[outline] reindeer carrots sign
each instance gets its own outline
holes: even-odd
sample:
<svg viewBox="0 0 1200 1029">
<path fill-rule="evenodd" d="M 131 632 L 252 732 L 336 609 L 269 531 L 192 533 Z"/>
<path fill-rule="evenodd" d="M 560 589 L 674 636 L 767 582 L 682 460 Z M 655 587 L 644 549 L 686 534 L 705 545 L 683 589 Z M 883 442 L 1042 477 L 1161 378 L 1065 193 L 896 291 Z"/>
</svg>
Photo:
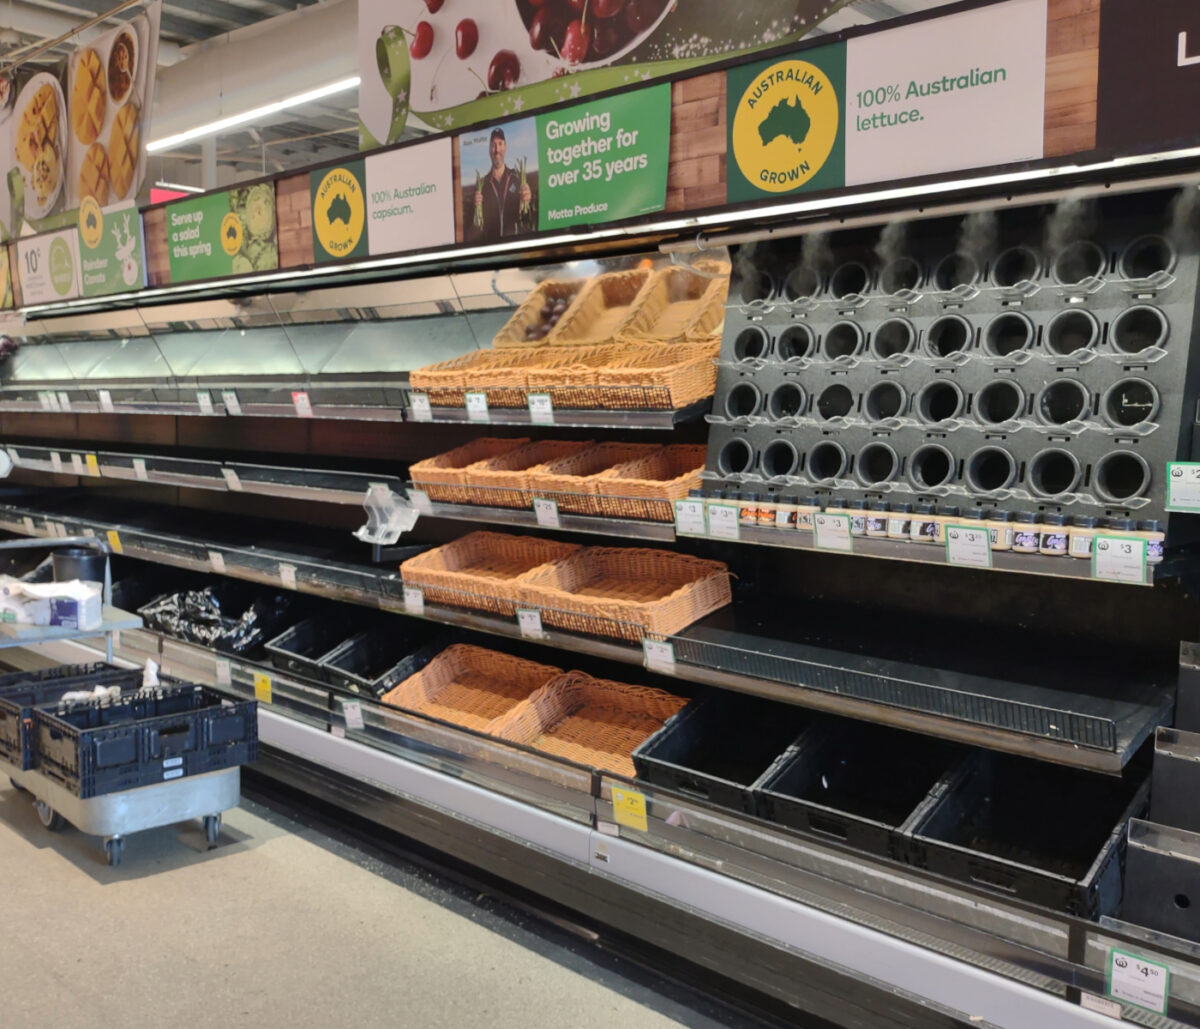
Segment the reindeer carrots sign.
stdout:
<svg viewBox="0 0 1200 1029">
<path fill-rule="evenodd" d="M 86 298 L 145 288 L 145 279 L 142 217 L 133 201 L 101 209 L 93 197 L 85 197 L 79 209 L 78 234 L 82 292 Z"/>
</svg>

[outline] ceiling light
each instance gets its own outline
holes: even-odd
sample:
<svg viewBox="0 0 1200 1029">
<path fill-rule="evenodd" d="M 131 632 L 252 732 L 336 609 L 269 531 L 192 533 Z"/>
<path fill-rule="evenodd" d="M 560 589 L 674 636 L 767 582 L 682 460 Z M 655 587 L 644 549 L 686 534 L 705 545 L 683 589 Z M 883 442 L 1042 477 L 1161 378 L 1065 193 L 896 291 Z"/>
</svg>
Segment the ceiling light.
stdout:
<svg viewBox="0 0 1200 1029">
<path fill-rule="evenodd" d="M 188 193 L 202 193 L 205 191 L 202 187 L 180 184 L 159 180 L 154 183 L 155 187 L 166 190 L 171 190 Z"/>
<path fill-rule="evenodd" d="M 283 110 L 316 101 L 330 95 L 359 87 L 360 79 L 357 75 L 268 104 L 198 126 L 188 130 L 147 143 L 146 152 L 155 153 L 171 149 L 193 140 L 217 134 L 230 128 L 257 121 Z"/>
</svg>

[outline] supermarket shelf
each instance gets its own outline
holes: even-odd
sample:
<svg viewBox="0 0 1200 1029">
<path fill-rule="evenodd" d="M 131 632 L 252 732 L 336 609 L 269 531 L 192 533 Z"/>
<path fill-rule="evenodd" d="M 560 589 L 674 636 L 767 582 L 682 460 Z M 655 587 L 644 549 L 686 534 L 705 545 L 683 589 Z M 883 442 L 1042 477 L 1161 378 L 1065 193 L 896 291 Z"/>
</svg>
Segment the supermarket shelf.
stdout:
<svg viewBox="0 0 1200 1029">
<path fill-rule="evenodd" d="M 116 631 L 139 629 L 143 622 L 138 615 L 105 604 L 102 610 L 102 620 L 99 626 L 84 630 L 55 626 L 20 625 L 0 623 L 0 649 L 28 646 L 35 643 L 92 638 Z"/>
<path fill-rule="evenodd" d="M 492 526 L 498 525 L 520 527 L 555 529 L 563 531 L 612 536 L 634 540 L 675 541 L 676 535 L 673 524 L 669 523 L 559 513 L 555 522 L 541 522 L 533 510 L 502 507 L 451 504 L 429 501 L 426 511 L 423 504 L 417 508 L 427 517 L 476 522 Z"/>
<path fill-rule="evenodd" d="M 491 408 L 476 418 L 464 407 L 431 407 L 429 417 L 415 416 L 411 401 L 407 407 L 406 420 L 412 421 L 530 426 L 630 429 L 669 429 L 679 424 L 700 420 L 711 411 L 711 397 L 684 408 L 675 410 L 555 409 L 551 422 L 534 421 L 528 409 L 518 408 Z"/>
</svg>

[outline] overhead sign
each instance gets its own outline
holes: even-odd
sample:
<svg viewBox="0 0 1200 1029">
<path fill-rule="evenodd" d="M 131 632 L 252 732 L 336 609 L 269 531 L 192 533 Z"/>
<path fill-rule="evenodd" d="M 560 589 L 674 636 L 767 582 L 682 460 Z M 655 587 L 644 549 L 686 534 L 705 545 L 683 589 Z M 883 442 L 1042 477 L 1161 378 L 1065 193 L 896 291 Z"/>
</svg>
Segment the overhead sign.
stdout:
<svg viewBox="0 0 1200 1029">
<path fill-rule="evenodd" d="M 314 255 L 317 263 L 351 257 L 365 256 L 368 252 L 366 223 L 365 174 L 364 160 L 356 160 L 340 166 L 310 172 L 310 184 L 312 203 L 312 226 Z"/>
<path fill-rule="evenodd" d="M 78 250 L 80 261 L 82 294 L 88 298 L 144 288 L 146 284 L 144 262 L 143 227 L 141 215 L 133 202 L 102 208 L 89 196 L 80 208 L 78 231 Z"/>
<path fill-rule="evenodd" d="M 254 185 L 179 201 L 166 207 L 166 231 L 172 284 L 272 270 L 279 267 L 276 215 L 276 196 L 274 183 L 259 183 Z"/>
<path fill-rule="evenodd" d="M 454 243 L 454 213 L 451 139 L 446 137 L 365 158 L 365 169 L 368 249 L 371 254 L 392 253 Z"/>
<path fill-rule="evenodd" d="M 20 239 L 16 243 L 17 263 L 23 305 L 50 303 L 78 297 L 80 293 L 78 238 L 77 230 L 69 229 L 54 233 Z"/>
</svg>

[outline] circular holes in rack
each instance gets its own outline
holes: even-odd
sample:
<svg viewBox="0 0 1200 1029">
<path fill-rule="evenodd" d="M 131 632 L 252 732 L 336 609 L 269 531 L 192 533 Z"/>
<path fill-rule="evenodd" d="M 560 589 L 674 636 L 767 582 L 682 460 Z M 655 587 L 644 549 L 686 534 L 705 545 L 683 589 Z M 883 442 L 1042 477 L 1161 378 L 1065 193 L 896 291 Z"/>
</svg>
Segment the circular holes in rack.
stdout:
<svg viewBox="0 0 1200 1029">
<path fill-rule="evenodd" d="M 873 335 L 871 349 L 878 358 L 883 359 L 908 352 L 915 344 L 916 334 L 913 324 L 906 319 L 897 317 L 886 320 L 877 327 Z"/>
<path fill-rule="evenodd" d="M 950 291 L 960 286 L 975 284 L 980 275 L 980 269 L 978 261 L 968 253 L 958 252 L 945 256 L 937 265 L 933 274 L 934 285 L 939 291 Z"/>
<path fill-rule="evenodd" d="M 795 358 L 805 358 L 811 356 L 815 348 L 815 335 L 811 327 L 806 324 L 793 324 L 784 329 L 777 339 L 776 346 L 776 352 L 778 359 L 786 361 Z"/>
<path fill-rule="evenodd" d="M 918 414 L 922 421 L 932 424 L 937 424 L 956 417 L 962 410 L 964 403 L 964 397 L 960 388 L 954 383 L 944 380 L 936 380 L 925 385 L 917 396 L 916 405 Z"/>
<path fill-rule="evenodd" d="M 1100 328 L 1096 319 L 1090 312 L 1079 310 L 1068 310 L 1059 313 L 1053 317 L 1047 327 L 1045 335 L 1045 346 L 1051 353 L 1061 356 L 1068 356 L 1094 347 L 1099 338 Z"/>
<path fill-rule="evenodd" d="M 1110 333 L 1113 346 L 1120 352 L 1128 354 L 1136 354 L 1155 346 L 1161 347 L 1166 342 L 1169 331 L 1169 323 L 1160 309 L 1146 305 L 1140 305 L 1128 308 L 1120 313 L 1111 325 Z"/>
<path fill-rule="evenodd" d="M 786 439 L 776 439 L 769 443 L 763 450 L 761 461 L 761 469 L 764 476 L 768 478 L 778 478 L 792 475 L 796 470 L 799 464 L 799 455 L 794 445 Z"/>
<path fill-rule="evenodd" d="M 1091 404 L 1091 394 L 1084 384 L 1074 379 L 1059 379 L 1049 384 L 1039 395 L 1036 405 L 1037 411 L 1043 422 L 1054 425 L 1062 425 L 1087 417 Z"/>
<path fill-rule="evenodd" d="M 965 477 L 969 486 L 976 492 L 988 493 L 1007 488 L 1016 479 L 1017 467 L 1014 458 L 1006 449 L 990 446 L 977 449 L 967 460 L 965 468 Z"/>
<path fill-rule="evenodd" d="M 1147 279 L 1160 272 L 1172 272 L 1176 261 L 1176 252 L 1171 243 L 1160 235 L 1144 235 L 1133 240 L 1125 249 L 1120 257 L 1118 265 L 1121 276 L 1126 279 Z"/>
<path fill-rule="evenodd" d="M 932 489 L 943 485 L 953 477 L 955 468 L 955 460 L 949 450 L 937 444 L 927 444 L 917 449 L 909 460 L 908 473 L 911 482 L 919 489 Z"/>
<path fill-rule="evenodd" d="M 1027 247 L 1017 246 L 1003 251 L 996 257 L 991 269 L 991 279 L 994 284 L 1003 288 L 1011 288 L 1022 282 L 1037 280 L 1040 273 L 1041 262 L 1037 253 Z"/>
<path fill-rule="evenodd" d="M 739 418 L 750 417 L 758 413 L 762 403 L 762 394 L 758 387 L 749 381 L 742 381 L 735 384 L 729 391 L 725 399 L 725 415 L 730 418 Z"/>
<path fill-rule="evenodd" d="M 818 397 L 816 403 L 816 409 L 821 418 L 826 420 L 847 415 L 854 409 L 854 395 L 849 388 L 841 384 L 834 384 L 825 388 Z"/>
<path fill-rule="evenodd" d="M 767 301 L 772 297 L 775 291 L 775 284 L 771 275 L 765 271 L 759 272 L 751 271 L 740 285 L 739 294 L 743 304 Z"/>
<path fill-rule="evenodd" d="M 996 379 L 983 387 L 975 397 L 975 413 L 980 421 L 992 425 L 998 425 L 1015 419 L 1022 413 L 1025 402 L 1024 392 L 1016 383 L 1008 379 Z"/>
<path fill-rule="evenodd" d="M 764 329 L 754 324 L 741 330 L 734 341 L 734 356 L 737 361 L 755 360 L 765 358 L 770 351 L 770 338 Z"/>
<path fill-rule="evenodd" d="M 831 296 L 836 299 L 840 299 L 850 296 L 862 296 L 869 290 L 871 283 L 870 270 L 862 262 L 852 261 L 838 266 L 830 276 L 829 285 L 829 291 Z"/>
<path fill-rule="evenodd" d="M 988 353 L 996 357 L 1006 357 L 1029 348 L 1035 337 L 1035 329 L 1033 323 L 1026 315 L 1015 312 L 1006 312 L 996 316 L 987 324 L 983 334 L 983 346 Z"/>
<path fill-rule="evenodd" d="M 1096 243 L 1084 240 L 1074 242 L 1066 246 L 1055 255 L 1051 264 L 1051 268 L 1054 279 L 1062 285 L 1071 286 L 1102 274 L 1107 263 L 1107 258 L 1104 252 Z"/>
<path fill-rule="evenodd" d="M 872 443 L 864 447 L 859 453 L 856 460 L 856 474 L 860 482 L 868 487 L 887 482 L 894 478 L 899 468 L 899 460 L 896 453 L 891 446 L 883 443 Z"/>
<path fill-rule="evenodd" d="M 895 382 L 883 381 L 875 383 L 866 393 L 864 399 L 864 412 L 868 420 L 874 423 L 899 416 L 905 408 L 907 395 L 902 386 Z"/>
<path fill-rule="evenodd" d="M 834 324 L 825 332 L 821 346 L 824 356 L 831 360 L 839 358 L 856 356 L 862 349 L 864 341 L 864 332 L 858 324 L 848 321 L 842 321 Z"/>
<path fill-rule="evenodd" d="M 784 296 L 789 301 L 795 301 L 815 297 L 821 290 L 821 277 L 815 270 L 807 266 L 802 265 L 795 268 L 788 276 L 784 285 Z"/>
<path fill-rule="evenodd" d="M 1116 451 L 1104 455 L 1094 466 L 1093 483 L 1096 491 L 1104 500 L 1115 503 L 1121 503 L 1143 495 L 1150 485 L 1151 473 L 1147 462 L 1138 454 L 1128 451 Z"/>
<path fill-rule="evenodd" d="M 944 358 L 967 349 L 973 341 L 974 330 L 970 322 L 958 315 L 945 315 L 935 320 L 926 331 L 925 346 L 928 353 L 937 358 Z"/>
<path fill-rule="evenodd" d="M 1071 492 L 1079 481 L 1081 470 L 1077 459 L 1070 453 L 1062 449 L 1051 448 L 1038 452 L 1030 462 L 1027 477 L 1030 488 L 1038 495 L 1044 497 L 1054 497 Z"/>
<path fill-rule="evenodd" d="M 1137 378 L 1121 379 L 1109 387 L 1102 397 L 1100 409 L 1106 421 L 1115 427 L 1131 427 L 1151 420 L 1157 415 L 1160 404 L 1160 396 L 1155 386 L 1145 379 Z"/>
<path fill-rule="evenodd" d="M 797 382 L 784 382 L 775 388 L 770 395 L 767 404 L 767 413 L 774 419 L 781 419 L 799 416 L 804 412 L 807 404 L 807 396 L 804 390 Z"/>
<path fill-rule="evenodd" d="M 838 478 L 844 473 L 847 462 L 847 456 L 843 446 L 830 440 L 824 440 L 813 446 L 808 456 L 807 469 L 810 478 L 817 481 L 825 481 Z"/>
<path fill-rule="evenodd" d="M 748 441 L 740 437 L 736 437 L 725 443 L 718 456 L 718 470 L 722 475 L 739 474 L 747 472 L 753 467 L 755 456 L 755 451 Z"/>
<path fill-rule="evenodd" d="M 879 285 L 882 292 L 893 295 L 903 291 L 914 291 L 921 285 L 923 277 L 922 266 L 915 258 L 904 256 L 895 259 L 885 265 L 880 275 Z"/>
</svg>

